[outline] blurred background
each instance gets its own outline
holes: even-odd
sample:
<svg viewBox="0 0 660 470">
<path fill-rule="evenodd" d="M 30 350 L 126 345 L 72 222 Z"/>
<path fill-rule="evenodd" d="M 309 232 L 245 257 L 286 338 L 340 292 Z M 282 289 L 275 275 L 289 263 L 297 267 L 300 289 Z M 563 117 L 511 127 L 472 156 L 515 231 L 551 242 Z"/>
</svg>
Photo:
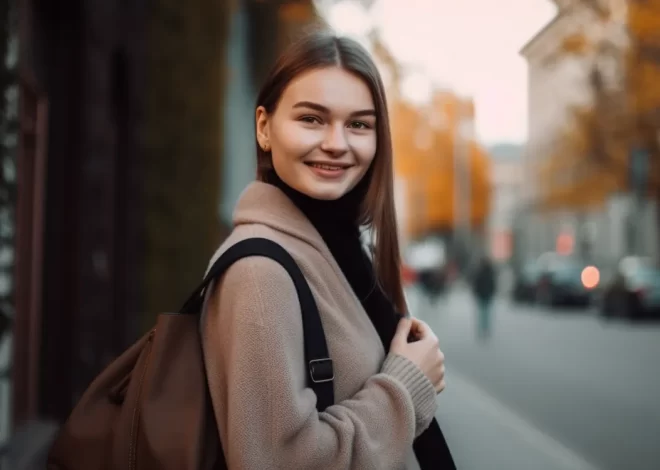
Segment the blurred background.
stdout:
<svg viewBox="0 0 660 470">
<path fill-rule="evenodd" d="M 176 310 L 200 278 L 212 253 L 229 231 L 233 204 L 255 173 L 253 105 L 261 81 L 281 50 L 302 31 L 323 23 L 360 41 L 375 57 L 386 84 L 394 138 L 396 203 L 404 249 L 402 270 L 411 311 L 434 327 L 448 360 L 448 389 L 439 396 L 439 418 L 460 469 L 531 470 L 557 469 L 660 470 L 660 24 L 660 0 L 202 0 L 64 0 L 6 0 L 0 3 L 0 290 L 0 469 L 41 468 L 52 436 L 95 375 L 148 328 L 157 312 Z"/>
</svg>

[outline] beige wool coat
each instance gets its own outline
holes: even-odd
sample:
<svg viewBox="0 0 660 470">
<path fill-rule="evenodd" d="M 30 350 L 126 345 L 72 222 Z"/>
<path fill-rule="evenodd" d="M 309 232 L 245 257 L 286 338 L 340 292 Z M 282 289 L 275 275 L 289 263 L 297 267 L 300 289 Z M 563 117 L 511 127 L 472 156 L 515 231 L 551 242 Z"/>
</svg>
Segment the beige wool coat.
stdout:
<svg viewBox="0 0 660 470">
<path fill-rule="evenodd" d="M 335 404 L 319 414 L 315 408 L 316 396 L 306 383 L 301 312 L 293 282 L 278 262 L 262 257 L 245 258 L 235 263 L 208 293 L 201 325 L 205 360 L 212 401 L 229 469 L 263 470 L 268 469 L 304 470 L 333 469 L 377 470 L 406 468 L 411 459 L 413 439 L 428 427 L 436 411 L 436 393 L 432 384 L 419 368 L 407 359 L 394 354 L 386 355 L 377 332 L 320 235 L 306 217 L 277 187 L 261 182 L 253 182 L 245 189 L 235 209 L 233 232 L 213 256 L 212 262 L 231 245 L 250 237 L 264 237 L 279 243 L 292 255 L 305 275 L 318 306 L 334 368 Z"/>
</svg>

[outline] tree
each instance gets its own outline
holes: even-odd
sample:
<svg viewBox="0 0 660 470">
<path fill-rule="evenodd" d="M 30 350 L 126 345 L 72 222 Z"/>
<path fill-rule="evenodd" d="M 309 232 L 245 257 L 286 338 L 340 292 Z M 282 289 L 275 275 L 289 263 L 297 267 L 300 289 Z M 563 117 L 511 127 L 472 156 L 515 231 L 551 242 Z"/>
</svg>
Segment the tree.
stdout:
<svg viewBox="0 0 660 470">
<path fill-rule="evenodd" d="M 490 160 L 484 148 L 475 142 L 470 142 L 469 147 L 470 175 L 471 175 L 471 211 L 470 218 L 472 226 L 482 227 L 486 220 L 490 212 L 491 197 Z"/>
<path fill-rule="evenodd" d="M 631 45 L 627 58 L 628 77 L 627 82 L 627 94 L 630 111 L 633 143 L 637 146 L 646 149 L 651 161 L 651 170 L 649 174 L 649 189 L 659 203 L 660 210 L 660 53 L 660 0 L 631 0 L 628 10 L 628 24 L 630 33 Z"/>
<path fill-rule="evenodd" d="M 457 117 L 456 108 L 460 99 L 448 91 L 437 91 L 433 97 L 430 105 L 417 107 L 398 98 L 390 102 L 395 160 L 395 174 L 407 182 L 407 212 L 409 224 L 406 229 L 412 237 L 433 231 L 449 231 L 455 229 L 455 166 Z M 490 195 L 490 181 L 488 156 L 476 142 L 468 140 L 465 144 L 465 159 L 469 167 L 470 182 L 469 217 L 471 226 L 477 228 L 483 226 L 489 211 Z"/>
<path fill-rule="evenodd" d="M 660 143 L 658 139 L 660 128 L 660 0 L 628 0 L 622 9 L 622 2 L 605 2 L 601 0 L 577 0 L 577 6 L 591 11 L 596 27 L 568 37 L 563 41 L 557 57 L 551 59 L 577 58 L 585 65 L 587 91 L 591 98 L 590 106 L 575 107 L 572 111 L 568 130 L 559 137 L 559 151 L 570 153 L 574 165 L 579 169 L 574 184 L 574 193 L 590 194 L 598 193 L 602 201 L 608 192 L 632 188 L 630 180 L 631 154 L 634 149 L 640 149 L 648 156 L 647 185 L 644 193 L 656 200 L 660 209 Z M 596 187 L 589 186 L 590 191 L 578 191 L 593 181 L 597 182 Z M 591 34 L 595 30 L 600 34 Z"/>
<path fill-rule="evenodd" d="M 591 106 L 574 106 L 569 114 L 569 118 L 560 132 L 552 155 L 541 168 L 539 178 L 544 196 L 544 205 L 546 209 L 564 208 L 568 207 L 579 210 L 585 210 L 603 203 L 607 195 L 625 185 L 625 162 L 621 160 L 622 151 L 614 146 L 612 134 L 603 129 L 603 123 Z"/>
</svg>

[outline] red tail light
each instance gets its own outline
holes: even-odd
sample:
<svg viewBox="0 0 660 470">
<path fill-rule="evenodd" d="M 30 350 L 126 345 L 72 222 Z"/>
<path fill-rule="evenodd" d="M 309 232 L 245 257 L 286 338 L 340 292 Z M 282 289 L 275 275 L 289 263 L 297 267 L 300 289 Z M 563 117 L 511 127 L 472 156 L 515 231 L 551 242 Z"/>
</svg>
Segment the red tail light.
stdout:
<svg viewBox="0 0 660 470">
<path fill-rule="evenodd" d="M 401 275 L 402 281 L 405 285 L 409 285 L 415 283 L 417 280 L 417 275 L 415 271 L 409 267 L 405 265 L 401 265 Z"/>
</svg>

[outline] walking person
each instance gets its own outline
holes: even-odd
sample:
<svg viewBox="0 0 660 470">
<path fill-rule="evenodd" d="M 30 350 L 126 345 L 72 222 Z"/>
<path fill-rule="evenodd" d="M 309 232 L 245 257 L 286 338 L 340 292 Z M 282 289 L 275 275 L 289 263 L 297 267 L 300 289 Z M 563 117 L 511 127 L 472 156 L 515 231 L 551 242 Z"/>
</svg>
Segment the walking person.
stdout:
<svg viewBox="0 0 660 470">
<path fill-rule="evenodd" d="M 491 329 L 492 304 L 496 291 L 496 272 L 493 264 L 487 255 L 483 255 L 478 262 L 475 269 L 473 277 L 473 290 L 477 306 L 477 335 L 481 340 L 490 337 Z"/>
</svg>

